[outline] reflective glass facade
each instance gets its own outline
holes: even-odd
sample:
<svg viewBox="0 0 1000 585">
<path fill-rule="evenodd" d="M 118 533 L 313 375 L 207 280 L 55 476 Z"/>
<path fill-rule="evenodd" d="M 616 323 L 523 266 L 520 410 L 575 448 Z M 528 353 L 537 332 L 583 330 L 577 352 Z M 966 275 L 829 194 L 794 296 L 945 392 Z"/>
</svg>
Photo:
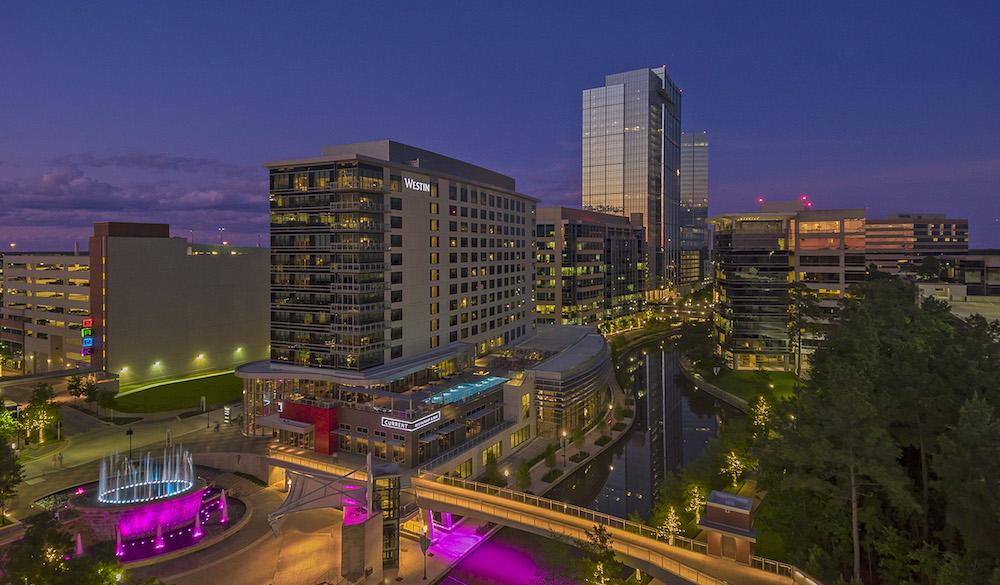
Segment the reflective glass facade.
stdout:
<svg viewBox="0 0 1000 585">
<path fill-rule="evenodd" d="M 582 165 L 583 209 L 624 216 L 639 213 L 646 231 L 648 262 L 647 289 L 677 285 L 680 259 L 679 201 L 680 197 L 680 93 L 662 67 L 657 69 L 643 69 L 607 76 L 603 87 L 583 91 L 582 140 L 583 144 Z"/>
<path fill-rule="evenodd" d="M 708 215 L 708 164 L 709 140 L 707 132 L 695 134 L 681 134 L 680 211 L 681 235 L 681 267 L 679 277 L 680 284 L 694 284 L 707 278 L 708 245 L 706 223 Z"/>
</svg>

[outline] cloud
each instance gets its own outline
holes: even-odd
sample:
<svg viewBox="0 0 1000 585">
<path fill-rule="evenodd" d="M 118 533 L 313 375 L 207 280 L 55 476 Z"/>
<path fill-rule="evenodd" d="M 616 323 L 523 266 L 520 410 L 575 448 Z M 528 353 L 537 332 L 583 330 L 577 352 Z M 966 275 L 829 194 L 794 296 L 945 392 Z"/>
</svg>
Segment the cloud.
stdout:
<svg viewBox="0 0 1000 585">
<path fill-rule="evenodd" d="M 135 151 L 123 155 L 97 156 L 91 151 L 66 155 L 51 160 L 52 164 L 72 168 L 101 168 L 106 167 L 177 172 L 191 174 L 206 172 L 224 176 L 249 179 L 262 177 L 262 172 L 259 167 L 236 165 L 215 159 L 193 157 L 171 156 L 161 153 L 147 153 Z"/>
<path fill-rule="evenodd" d="M 80 168 L 62 168 L 37 176 L 0 183 L 0 225 L 25 227 L 86 226 L 98 221 L 126 221 L 171 223 L 187 229 L 205 229 L 225 221 L 252 226 L 252 231 L 257 234 L 268 221 L 266 180 L 210 179 L 192 184 L 165 180 L 144 181 L 120 185 L 88 177 Z"/>
</svg>

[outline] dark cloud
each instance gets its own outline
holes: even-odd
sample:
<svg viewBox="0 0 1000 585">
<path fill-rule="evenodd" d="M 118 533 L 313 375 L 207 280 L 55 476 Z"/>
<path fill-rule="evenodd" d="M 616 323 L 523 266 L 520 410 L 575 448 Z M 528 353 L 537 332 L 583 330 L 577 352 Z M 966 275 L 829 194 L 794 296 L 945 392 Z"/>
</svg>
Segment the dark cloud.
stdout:
<svg viewBox="0 0 1000 585">
<path fill-rule="evenodd" d="M 148 153 L 136 151 L 121 155 L 98 156 L 88 150 L 82 153 L 65 155 L 52 160 L 52 164 L 73 168 L 101 168 L 106 167 L 177 172 L 191 174 L 205 172 L 228 177 L 251 179 L 255 178 L 260 179 L 265 173 L 258 167 L 236 165 L 215 159 L 193 157 L 171 156 L 161 153 Z"/>
<path fill-rule="evenodd" d="M 258 231 L 257 223 L 267 223 L 267 188 L 264 180 L 218 179 L 192 184 L 163 180 L 137 182 L 122 186 L 88 177 L 80 168 L 62 168 L 36 177 L 0 182 L 0 226 L 85 226 L 97 221 L 181 222 L 190 228 L 201 228 L 227 221 L 254 224 L 254 231 Z"/>
</svg>

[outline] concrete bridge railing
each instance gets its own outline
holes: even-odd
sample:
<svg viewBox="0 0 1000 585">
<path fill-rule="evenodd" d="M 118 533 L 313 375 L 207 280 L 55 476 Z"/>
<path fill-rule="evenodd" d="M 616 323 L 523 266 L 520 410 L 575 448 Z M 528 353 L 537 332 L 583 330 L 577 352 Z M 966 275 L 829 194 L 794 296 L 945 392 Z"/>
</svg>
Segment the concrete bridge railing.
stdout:
<svg viewBox="0 0 1000 585">
<path fill-rule="evenodd" d="M 545 536 L 553 531 L 578 540 L 586 540 L 586 531 L 597 525 L 607 527 L 612 535 L 616 552 L 630 560 L 629 564 L 653 575 L 661 574 L 665 571 L 699 584 L 714 585 L 733 582 L 772 584 L 807 583 L 818 584 L 791 565 L 754 556 L 750 567 L 707 555 L 706 544 L 679 536 L 671 537 L 664 532 L 639 523 L 584 508 L 518 491 L 461 479 L 426 473 L 412 479 L 420 508 L 455 512 L 493 521 Z"/>
</svg>

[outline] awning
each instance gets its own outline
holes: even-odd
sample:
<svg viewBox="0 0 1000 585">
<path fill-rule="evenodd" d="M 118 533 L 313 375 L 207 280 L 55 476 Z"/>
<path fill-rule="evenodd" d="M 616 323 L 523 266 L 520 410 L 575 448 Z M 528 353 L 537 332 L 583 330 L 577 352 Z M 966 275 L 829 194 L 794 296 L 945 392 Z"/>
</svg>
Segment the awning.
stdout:
<svg viewBox="0 0 1000 585">
<path fill-rule="evenodd" d="M 437 429 L 437 432 L 441 434 L 446 434 L 465 427 L 465 425 L 461 423 L 451 423 L 441 428 Z"/>
<path fill-rule="evenodd" d="M 426 444 L 433 442 L 440 438 L 441 438 L 441 434 L 433 433 L 422 437 L 419 439 L 419 443 Z"/>
<path fill-rule="evenodd" d="M 256 425 L 300 434 L 306 434 L 315 430 L 315 424 L 280 418 L 280 414 L 273 414 L 265 416 L 256 417 L 254 421 Z"/>
<path fill-rule="evenodd" d="M 389 439 L 385 441 L 385 444 L 389 446 L 401 446 L 405 444 L 403 441 L 401 441 L 393 439 Z"/>
<path fill-rule="evenodd" d="M 351 431 L 341 427 L 341 428 L 334 429 L 332 432 L 339 435 L 345 436 L 349 436 L 353 433 Z"/>
<path fill-rule="evenodd" d="M 466 420 L 471 421 L 475 421 L 481 419 L 495 411 L 492 409 L 483 409 L 466 418 Z"/>
</svg>

